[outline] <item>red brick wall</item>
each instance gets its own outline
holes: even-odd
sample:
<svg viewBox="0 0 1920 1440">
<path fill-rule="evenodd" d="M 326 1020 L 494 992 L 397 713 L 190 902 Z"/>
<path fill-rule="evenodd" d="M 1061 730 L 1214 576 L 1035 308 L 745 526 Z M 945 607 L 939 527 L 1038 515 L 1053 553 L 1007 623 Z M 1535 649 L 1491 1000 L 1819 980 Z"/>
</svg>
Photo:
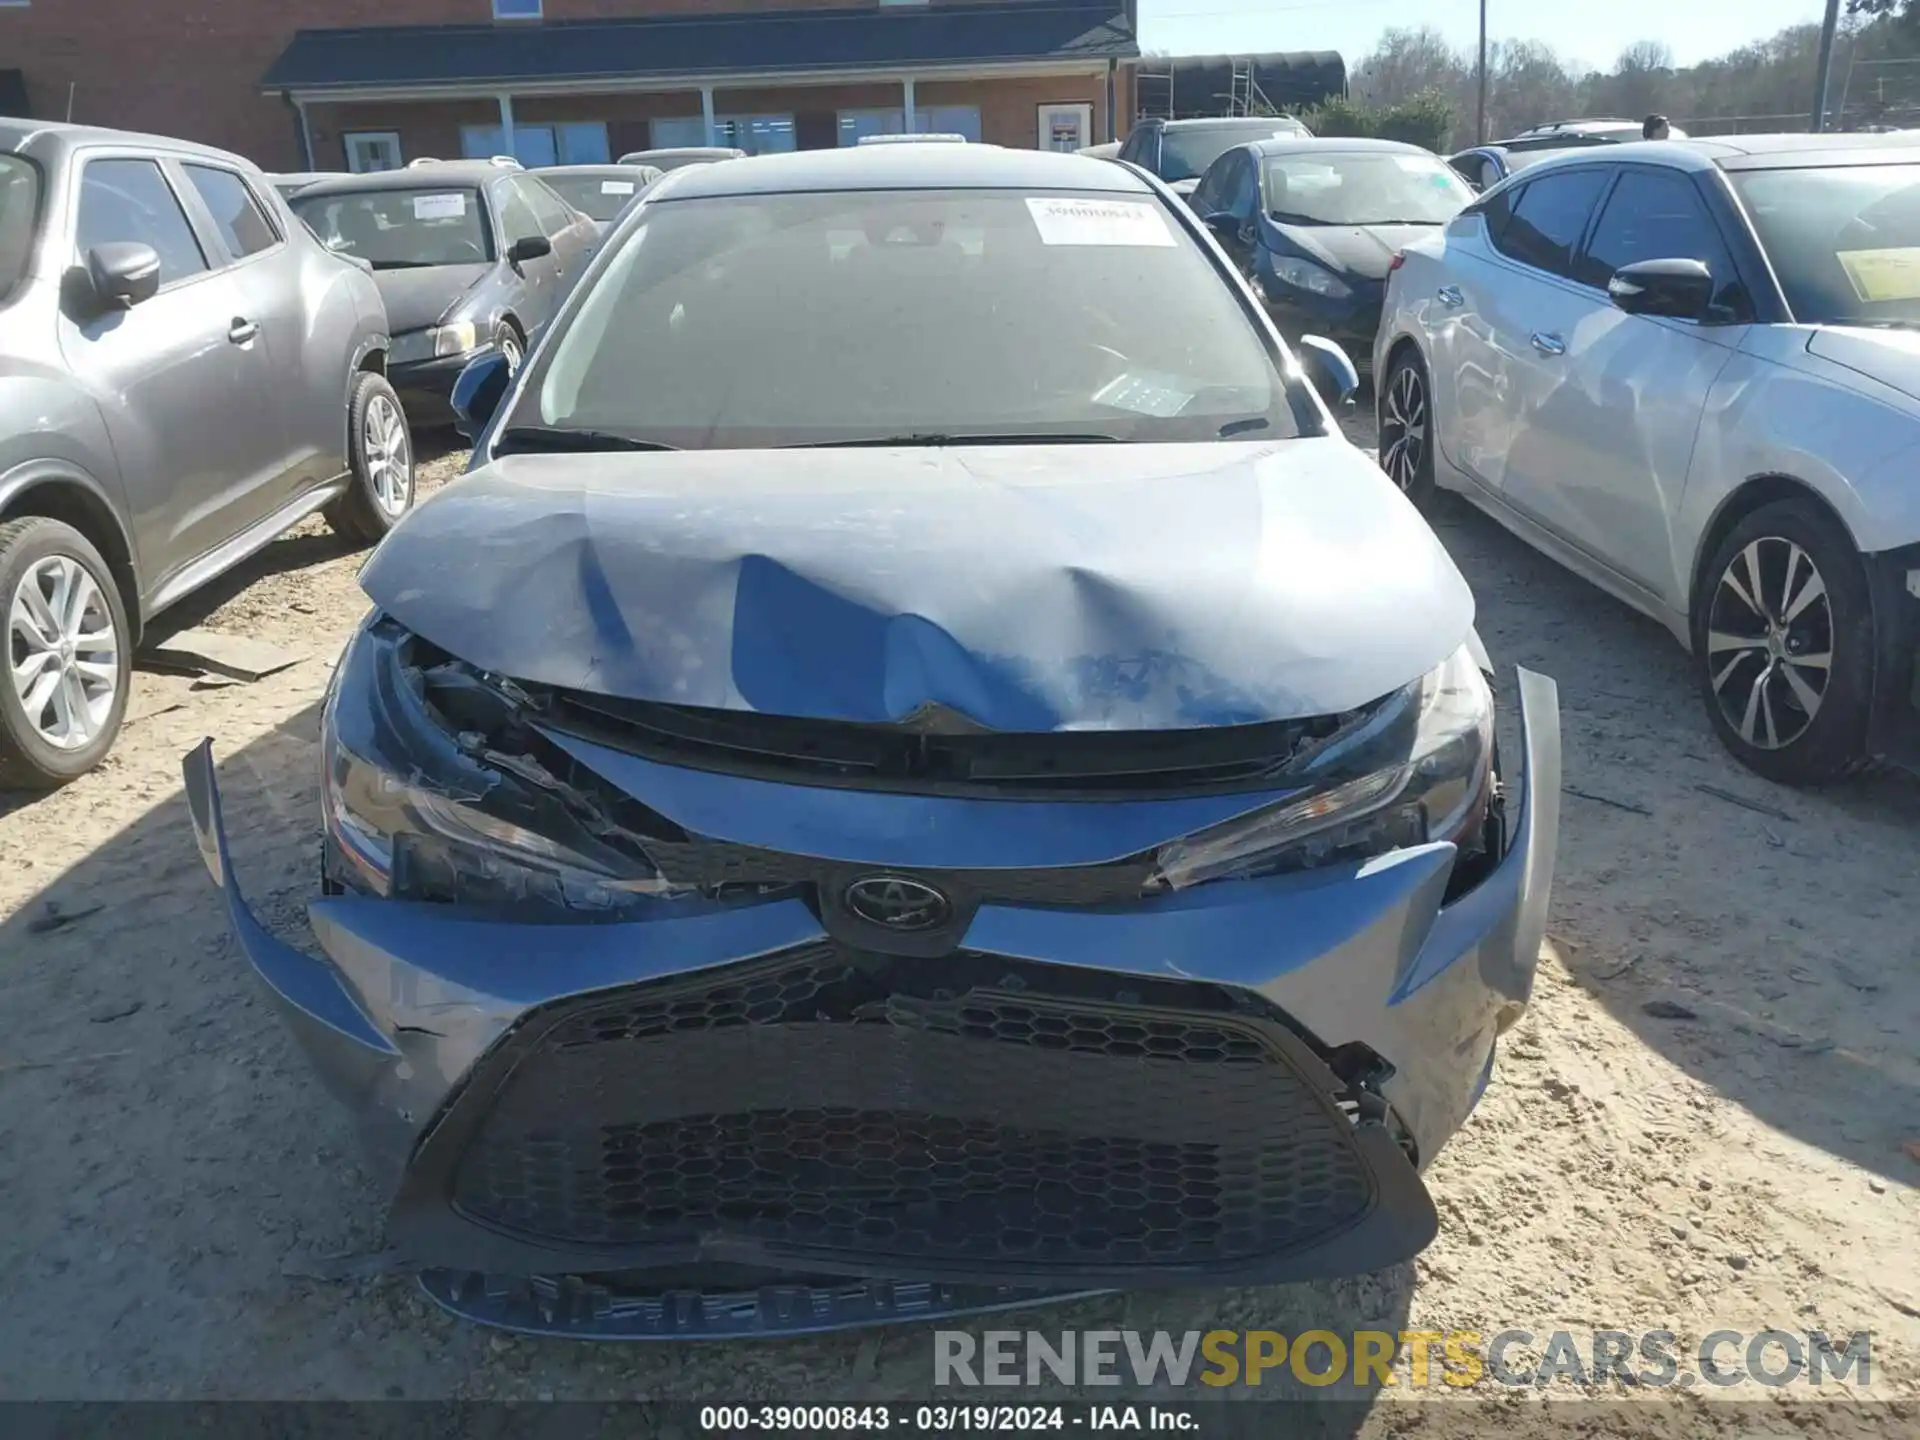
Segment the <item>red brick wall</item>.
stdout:
<svg viewBox="0 0 1920 1440">
<path fill-rule="evenodd" d="M 258 82 L 298 29 L 489 21 L 492 0 L 34 0 L 26 7 L 0 7 L 0 64 L 23 68 L 35 115 L 63 119 L 71 96 L 73 120 L 169 134 L 238 150 L 272 169 L 299 166 L 297 121 L 284 101 L 258 92 Z M 546 19 L 713 11 L 716 0 L 545 0 Z M 1009 144 L 1033 145 L 1033 116 L 1019 120 L 1014 100 L 997 98 L 983 108 L 983 137 Z M 418 119 L 424 139 L 402 138 L 408 154 L 458 153 L 458 121 L 424 112 Z M 720 0 L 727 11 L 875 6 L 879 0 Z M 656 97 L 634 97 L 620 113 L 630 119 L 610 137 L 617 153 L 638 120 L 649 115 L 698 113 L 698 106 L 660 111 Z M 338 163 L 340 128 L 397 128 L 390 124 L 336 124 L 330 119 L 319 122 L 329 139 L 316 142 L 318 164 Z M 1091 98 L 1104 106 L 1104 85 L 1068 84 L 1087 93 L 1038 95 L 1035 100 Z M 820 95 L 808 105 L 837 106 Z"/>
</svg>

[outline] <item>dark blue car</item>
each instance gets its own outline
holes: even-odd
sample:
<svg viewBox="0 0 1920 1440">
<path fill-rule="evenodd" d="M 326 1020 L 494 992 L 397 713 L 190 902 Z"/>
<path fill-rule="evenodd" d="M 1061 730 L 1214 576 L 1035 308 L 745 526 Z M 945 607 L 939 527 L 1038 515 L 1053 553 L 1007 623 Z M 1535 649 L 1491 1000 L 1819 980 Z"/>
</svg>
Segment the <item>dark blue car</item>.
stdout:
<svg viewBox="0 0 1920 1440">
<path fill-rule="evenodd" d="M 1235 147 L 1213 163 L 1188 201 L 1257 290 L 1282 333 L 1293 339 L 1309 333 L 1330 337 L 1370 354 L 1379 321 L 1385 282 L 1395 251 L 1446 223 L 1474 199 L 1474 192 L 1442 159 L 1416 146 L 1381 140 L 1275 138 Z"/>
<path fill-rule="evenodd" d="M 388 1252 L 454 1312 L 513 1329 L 624 1339 L 768 1334 L 990 1309 L 1093 1290 L 1259 1284 L 1364 1272 L 1406 1261 L 1433 1238 L 1439 1218 L 1420 1177 L 1489 1083 L 1496 1044 L 1526 1008 L 1546 918 L 1560 791 L 1553 683 L 1521 672 L 1515 726 L 1501 728 L 1468 587 L 1429 526 L 1335 420 L 1194 215 L 1159 181 L 1111 161 L 973 145 L 907 144 L 756 157 L 669 172 L 628 209 L 552 330 L 513 377 L 497 354 L 476 359 L 457 391 L 478 463 L 398 525 L 360 577 L 373 608 L 338 662 L 320 723 L 322 860 L 310 951 L 269 932 L 240 896 L 207 748 L 186 761 L 192 820 L 245 954 L 362 1134 L 386 1196 Z M 1335 399 L 1355 388 L 1352 365 L 1322 340 L 1299 356 Z"/>
</svg>

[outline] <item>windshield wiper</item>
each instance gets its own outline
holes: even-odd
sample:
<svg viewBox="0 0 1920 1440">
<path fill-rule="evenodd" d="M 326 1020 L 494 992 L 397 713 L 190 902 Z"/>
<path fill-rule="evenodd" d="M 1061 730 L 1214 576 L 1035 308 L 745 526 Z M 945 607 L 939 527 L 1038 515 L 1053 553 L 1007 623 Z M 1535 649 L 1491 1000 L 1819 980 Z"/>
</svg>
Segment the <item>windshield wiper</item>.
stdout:
<svg viewBox="0 0 1920 1440">
<path fill-rule="evenodd" d="M 504 428 L 493 443 L 493 454 L 641 451 L 645 452 L 674 451 L 680 447 L 597 430 L 527 425 L 518 425 Z"/>
<path fill-rule="evenodd" d="M 1271 422 L 1264 416 L 1254 416 L 1228 422 L 1220 426 L 1217 432 L 1218 438 L 1230 438 L 1236 435 L 1269 428 Z"/>
<path fill-rule="evenodd" d="M 1098 432 L 1072 433 L 1025 433 L 1021 432 L 962 434 L 912 432 L 888 436 L 862 437 L 829 441 L 810 442 L 778 448 L 890 448 L 992 445 L 1030 445 L 1128 443 L 1117 436 Z"/>
<path fill-rule="evenodd" d="M 391 260 L 367 261 L 375 270 L 389 270 L 419 268 L 434 268 L 440 262 Z M 335 252 L 351 256 L 351 252 L 343 252 Z"/>
</svg>

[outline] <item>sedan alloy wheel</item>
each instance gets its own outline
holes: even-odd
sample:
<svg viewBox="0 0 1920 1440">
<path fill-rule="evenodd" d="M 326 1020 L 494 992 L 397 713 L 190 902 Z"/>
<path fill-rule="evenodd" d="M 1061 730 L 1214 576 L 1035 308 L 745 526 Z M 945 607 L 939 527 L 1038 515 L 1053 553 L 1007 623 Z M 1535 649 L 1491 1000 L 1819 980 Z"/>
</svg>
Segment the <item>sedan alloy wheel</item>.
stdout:
<svg viewBox="0 0 1920 1440">
<path fill-rule="evenodd" d="M 1827 582 L 1810 555 L 1792 540 L 1774 535 L 1753 540 L 1733 556 L 1715 584 L 1706 645 L 1711 689 L 1727 722 L 1747 744 L 1766 750 L 1780 750 L 1801 739 L 1820 711 L 1832 678 L 1834 622 Z"/>
<path fill-rule="evenodd" d="M 376 502 L 385 513 L 396 518 L 408 509 L 412 496 L 412 458 L 407 425 L 396 404 L 384 394 L 375 394 L 367 405 L 364 422 L 366 459 L 369 484 Z"/>
</svg>

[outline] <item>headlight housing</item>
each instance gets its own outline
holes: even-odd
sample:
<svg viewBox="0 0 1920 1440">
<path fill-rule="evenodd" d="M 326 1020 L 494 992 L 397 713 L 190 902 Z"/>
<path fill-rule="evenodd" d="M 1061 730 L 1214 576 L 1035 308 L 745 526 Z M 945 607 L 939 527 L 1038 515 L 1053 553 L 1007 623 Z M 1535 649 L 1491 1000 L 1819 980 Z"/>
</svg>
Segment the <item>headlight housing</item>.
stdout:
<svg viewBox="0 0 1920 1440">
<path fill-rule="evenodd" d="M 1464 646 L 1434 670 L 1385 701 L 1297 765 L 1300 792 L 1288 800 L 1160 847 L 1149 888 L 1177 890 L 1218 879 L 1249 878 L 1371 856 L 1440 840 L 1469 844 L 1485 821 L 1493 790 L 1494 711 L 1490 687 L 1471 650 Z"/>
<path fill-rule="evenodd" d="M 322 803 L 328 878 L 351 889 L 398 898 L 595 912 L 621 911 L 656 900 L 694 893 L 663 878 L 632 834 L 528 755 L 496 750 L 480 731 L 457 728 L 429 702 L 423 670 L 405 653 L 414 640 L 402 627 L 376 616 L 351 640 L 336 670 L 321 717 Z M 464 675 L 465 721 L 486 713 L 507 733 L 515 726 L 510 698 Z"/>
<path fill-rule="evenodd" d="M 432 331 L 433 343 L 433 353 L 436 358 L 462 354 L 476 348 L 478 344 L 477 325 L 471 321 L 464 321 L 434 327 Z"/>
<path fill-rule="evenodd" d="M 1327 269 L 1304 258 L 1276 258 L 1273 264 L 1274 275 L 1285 284 L 1330 299 L 1348 298 L 1352 293 L 1351 287 Z"/>
</svg>

